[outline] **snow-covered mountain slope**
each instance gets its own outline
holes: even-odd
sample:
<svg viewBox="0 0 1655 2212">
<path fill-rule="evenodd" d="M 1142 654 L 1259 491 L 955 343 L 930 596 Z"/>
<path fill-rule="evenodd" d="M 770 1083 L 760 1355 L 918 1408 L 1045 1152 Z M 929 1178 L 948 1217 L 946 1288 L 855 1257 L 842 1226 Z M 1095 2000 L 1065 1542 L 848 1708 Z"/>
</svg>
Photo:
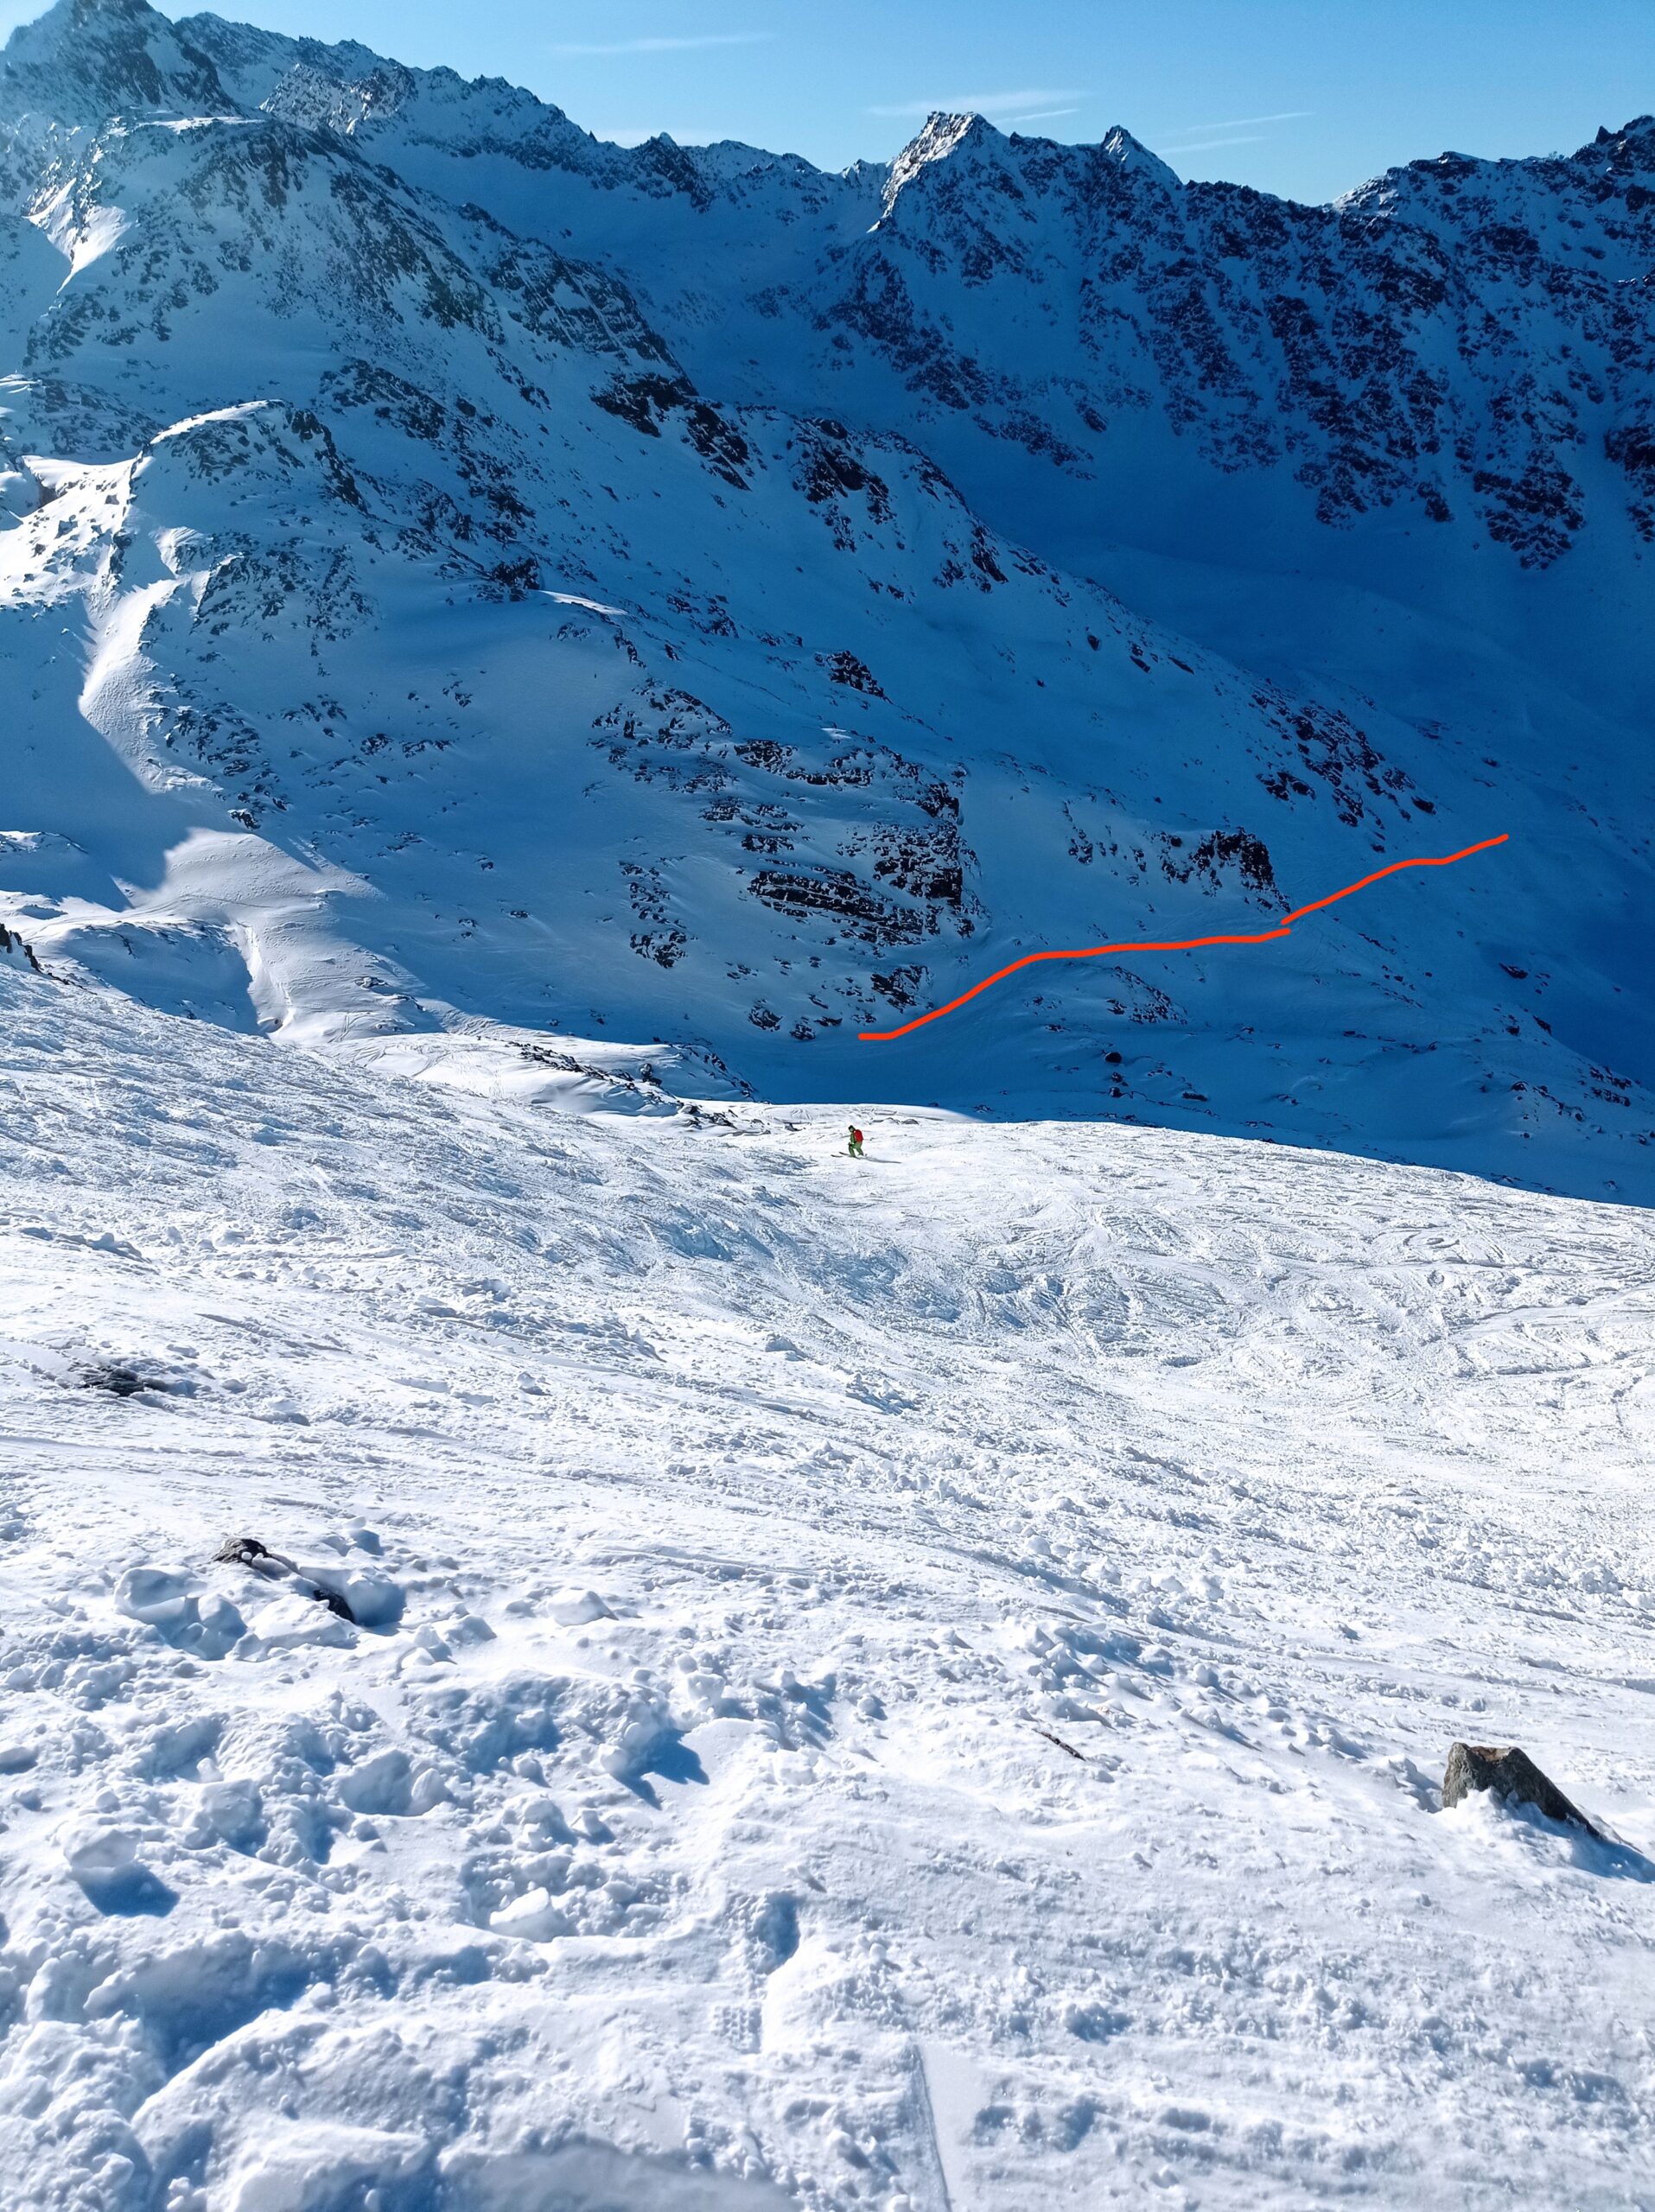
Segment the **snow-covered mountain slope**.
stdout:
<svg viewBox="0 0 1655 2212">
<path fill-rule="evenodd" d="M 1157 1130 L 870 1117 L 868 1160 L 843 1158 L 837 1116 L 734 1106 L 722 1122 L 563 1120 L 431 1094 L 0 959 L 0 2196 L 32 2212 L 1030 2212 L 1037 2206 L 1645 2207 L 1652 2159 L 1655 1587 L 1648 1491 L 1655 1247 L 1648 1214 L 1507 1192 L 1470 1179 Z M 1443 1813 L 1435 1787 L 1451 1741 L 1517 1738 L 1617 1840 L 1598 1845 L 1475 1802 Z M 348 1599 L 360 1622 L 213 1553 L 251 1536 Z"/>
<path fill-rule="evenodd" d="M 1120 128 L 1093 147 L 1004 136 L 979 117 L 937 115 L 889 168 L 865 163 L 837 178 L 747 148 L 604 147 L 521 91 L 389 67 L 361 48 L 277 38 L 200 16 L 182 29 L 233 101 L 328 126 L 442 197 L 480 201 L 515 230 L 595 251 L 624 271 L 691 371 L 722 394 L 914 434 L 1015 536 L 1089 567 L 1100 540 L 1257 569 L 1305 562 L 1429 607 L 1447 573 L 1482 599 L 1467 552 L 1497 543 L 1517 556 L 1490 596 L 1495 618 L 1527 607 L 1520 571 L 1551 568 L 1583 533 L 1603 538 L 1611 574 L 1655 532 L 1649 396 L 1655 353 L 1648 278 L 1655 251 L 1655 118 L 1643 118 L 1568 156 L 1490 163 L 1449 154 L 1386 174 L 1331 207 L 1301 207 L 1230 184 L 1186 184 Z M 1650 671 L 1645 640 L 1627 638 L 1606 671 L 1596 638 L 1551 640 L 1549 653 L 1630 702 Z M 200 60 L 170 72 L 181 97 Z M 1575 593 L 1577 632 L 1593 594 Z"/>
<path fill-rule="evenodd" d="M 175 27 L 136 0 L 62 0 L 1 62 L 0 652 L 9 706 L 0 912 L 60 971 L 98 974 L 156 1003 L 513 1095 L 660 1106 L 665 1096 L 862 1098 L 1155 1121 L 1425 1160 L 1600 1197 L 1655 1193 L 1655 1044 L 1641 977 L 1654 766 L 1645 738 L 1640 453 L 1648 136 L 1635 130 L 1569 161 L 1388 180 L 1335 212 L 1181 186 L 1121 133 L 1084 150 L 937 124 L 893 167 L 836 177 L 746 149 L 604 148 L 528 95 L 199 18 Z M 1394 859 L 1449 852 L 1505 830 L 1512 842 L 1459 868 L 1395 879 L 1267 946 L 1041 968 L 896 1044 L 861 1043 L 1035 949 L 1250 931 Z M 1582 524 L 1546 536 L 1525 453 L 1567 450 Z M 1502 210 L 1531 226 L 1538 257 L 1461 250 Z M 1395 272 L 1447 262 L 1438 294 Z"/>
</svg>

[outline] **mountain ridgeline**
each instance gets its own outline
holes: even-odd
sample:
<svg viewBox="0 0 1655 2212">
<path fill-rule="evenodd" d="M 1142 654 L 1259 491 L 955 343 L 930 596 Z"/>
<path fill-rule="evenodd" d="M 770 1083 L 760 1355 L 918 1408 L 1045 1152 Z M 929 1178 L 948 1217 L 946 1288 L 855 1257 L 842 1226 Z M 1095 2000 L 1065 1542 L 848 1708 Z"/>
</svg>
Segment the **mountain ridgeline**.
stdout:
<svg viewBox="0 0 1655 2212">
<path fill-rule="evenodd" d="M 95 976 L 161 1007 L 505 1096 L 654 1110 L 681 1096 L 913 1101 L 993 1113 L 1111 1116 L 1454 1166 L 1596 1198 L 1655 1199 L 1655 1030 L 1645 981 L 1655 752 L 1648 741 L 1655 552 L 1655 121 L 1645 118 L 1563 157 L 1419 160 L 1318 208 L 1177 176 L 1123 130 L 1073 147 L 937 115 L 894 162 L 834 174 L 743 146 L 605 145 L 525 91 L 124 0 L 61 0 L 0 59 L 0 923 L 34 950 L 42 990 Z M 863 1043 L 1034 950 L 1247 931 L 1397 859 L 1447 853 L 1505 830 L 1511 842 L 1454 868 L 1400 874 L 1264 945 L 1041 964 L 894 1044 Z"/>
</svg>

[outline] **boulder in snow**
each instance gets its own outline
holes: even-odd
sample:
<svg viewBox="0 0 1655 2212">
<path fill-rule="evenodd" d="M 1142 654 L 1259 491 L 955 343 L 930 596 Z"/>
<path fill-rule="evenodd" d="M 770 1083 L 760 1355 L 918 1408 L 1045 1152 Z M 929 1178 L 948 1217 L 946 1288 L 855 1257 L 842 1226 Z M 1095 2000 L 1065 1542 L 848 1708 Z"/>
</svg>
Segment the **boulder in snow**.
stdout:
<svg viewBox="0 0 1655 2212">
<path fill-rule="evenodd" d="M 302 1564 L 270 1550 L 260 1540 L 246 1535 L 229 1539 L 214 1555 L 219 1562 L 244 1566 L 267 1580 L 285 1583 L 291 1592 L 321 1603 L 344 1621 L 367 1627 L 390 1626 L 402 1616 L 405 1596 L 401 1586 L 377 1565 Z"/>
<path fill-rule="evenodd" d="M 1601 1833 L 1518 1746 L 1474 1745 L 1458 1741 L 1450 1748 L 1442 1798 L 1446 1810 L 1474 1791 L 1488 1791 L 1509 1804 L 1531 1806 L 1547 1819 L 1578 1828 L 1601 1840 Z"/>
<path fill-rule="evenodd" d="M 40 963 L 30 945 L 21 937 L 0 923 L 0 961 L 15 962 L 17 965 L 29 967 L 37 973 L 41 973 Z"/>
</svg>

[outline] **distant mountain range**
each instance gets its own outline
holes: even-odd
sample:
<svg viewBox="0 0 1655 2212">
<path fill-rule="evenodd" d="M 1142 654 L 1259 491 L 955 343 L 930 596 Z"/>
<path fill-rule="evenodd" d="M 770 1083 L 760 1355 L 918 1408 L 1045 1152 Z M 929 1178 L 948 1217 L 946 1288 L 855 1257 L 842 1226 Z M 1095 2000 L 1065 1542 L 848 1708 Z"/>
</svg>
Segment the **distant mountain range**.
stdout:
<svg viewBox="0 0 1655 2212">
<path fill-rule="evenodd" d="M 1655 1200 L 1651 578 L 1655 577 L 1655 120 L 1645 118 L 1563 158 L 1418 161 L 1324 208 L 1178 178 L 1123 130 L 1077 148 L 937 115 L 894 162 L 834 175 L 743 146 L 605 145 L 524 91 L 124 0 L 62 0 L 0 60 L 0 918 L 58 978 L 99 977 L 153 1004 L 508 1096 L 630 1107 L 737 1093 L 1144 1120 L 1440 1163 L 1596 1197 Z M 1506 831 L 1512 842 L 1454 869 L 1397 876 L 1270 945 L 1040 967 L 895 1045 L 857 1043 L 1038 948 L 1246 930 L 1390 861 Z"/>
</svg>

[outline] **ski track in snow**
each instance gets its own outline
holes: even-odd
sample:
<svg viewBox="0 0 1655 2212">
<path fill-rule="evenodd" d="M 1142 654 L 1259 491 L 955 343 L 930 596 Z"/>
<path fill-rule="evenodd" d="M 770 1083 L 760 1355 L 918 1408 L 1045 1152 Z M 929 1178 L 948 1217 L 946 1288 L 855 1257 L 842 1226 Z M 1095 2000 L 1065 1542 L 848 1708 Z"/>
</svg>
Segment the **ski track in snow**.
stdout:
<svg viewBox="0 0 1655 2212">
<path fill-rule="evenodd" d="M 339 1067 L 0 964 L 0 2196 L 32 2212 L 1014 2212 L 1016 2207 L 1650 2206 L 1654 2165 L 1655 1586 L 1648 1501 L 1655 1225 L 1645 1213 L 1521 1194 L 1448 1174 L 1145 1128 L 974 1126 L 939 1115 L 871 1116 L 863 1164 L 828 1110 L 739 1107 L 722 1120 L 556 1119 Z M 1435 1784 L 1454 1738 L 1519 1741 L 1621 1844 L 1593 1845 L 1477 1802 L 1443 1815 Z M 360 1628 L 212 1554 L 239 1532 L 328 1575 L 381 1624 Z M 86 1379 L 114 1367 L 156 1386 L 122 1398 Z"/>
<path fill-rule="evenodd" d="M 1251 935 L 1219 935 L 1150 944 L 1116 944 L 1073 950 L 1054 950 L 1028 955 L 994 973 L 958 997 L 893 1030 L 858 1032 L 859 1041 L 893 1041 L 955 1010 L 1020 969 L 1047 961 L 1091 959 L 1113 954 L 1190 950 L 1231 944 L 1255 945 L 1290 935 L 1291 925 L 1402 870 L 1419 867 L 1442 868 L 1507 841 L 1503 834 L 1447 856 L 1399 861 L 1285 915 L 1274 929 Z"/>
</svg>

